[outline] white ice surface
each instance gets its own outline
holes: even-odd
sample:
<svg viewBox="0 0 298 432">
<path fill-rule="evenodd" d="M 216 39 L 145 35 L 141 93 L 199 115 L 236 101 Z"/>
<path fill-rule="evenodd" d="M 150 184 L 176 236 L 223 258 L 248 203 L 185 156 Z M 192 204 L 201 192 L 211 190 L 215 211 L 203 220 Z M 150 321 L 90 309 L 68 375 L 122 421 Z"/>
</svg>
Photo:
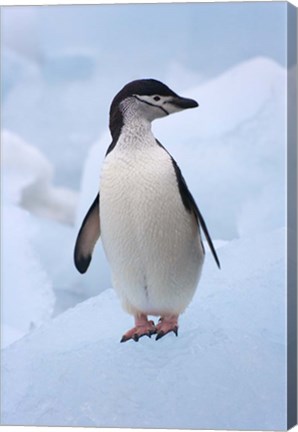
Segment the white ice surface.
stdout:
<svg viewBox="0 0 298 432">
<path fill-rule="evenodd" d="M 68 268 L 72 269 L 75 274 L 72 262 L 72 251 L 75 235 L 74 228 L 58 222 L 62 221 L 68 223 L 73 222 L 76 194 L 72 191 L 54 187 L 52 183 L 53 167 L 38 149 L 27 143 L 11 131 L 3 130 L 1 134 L 1 233 L 2 265 L 1 302 L 2 346 L 8 345 L 51 317 L 54 311 L 56 299 L 53 291 L 65 283 L 70 291 L 75 279 Z M 67 237 L 68 231 L 72 231 L 71 240 Z"/>
<path fill-rule="evenodd" d="M 2 345 L 7 345 L 50 318 L 54 308 L 55 297 L 53 293 L 51 280 L 43 268 L 37 255 L 32 245 L 32 240 L 36 234 L 34 225 L 30 214 L 26 211 L 10 203 L 4 203 L 2 207 L 2 215 L 3 221 L 1 232 L 1 247 L 4 252 L 2 256 L 1 307 L 1 325 L 5 325 L 2 329 Z"/>
<path fill-rule="evenodd" d="M 33 213 L 39 216 L 52 219 L 71 224 L 74 222 L 74 216 L 76 208 L 77 196 L 76 192 L 68 188 L 56 187 L 52 184 L 54 168 L 40 150 L 24 141 L 21 137 L 10 131 L 5 129 L 1 131 L 1 165 L 3 172 L 4 180 L 4 197 Z"/>
<path fill-rule="evenodd" d="M 179 336 L 168 335 L 159 341 L 142 337 L 139 342 L 119 343 L 120 337 L 132 324 L 132 319 L 122 311 L 113 291 L 109 290 L 78 305 L 4 350 L 2 366 L 2 422 L 6 424 L 135 427 L 277 430 L 286 428 L 286 384 L 285 309 L 286 305 L 285 286 L 285 229 L 280 229 L 268 233 L 230 242 L 220 248 L 222 270 L 218 271 L 212 258 L 208 253 L 201 283 L 193 302 L 181 318 Z"/>
</svg>

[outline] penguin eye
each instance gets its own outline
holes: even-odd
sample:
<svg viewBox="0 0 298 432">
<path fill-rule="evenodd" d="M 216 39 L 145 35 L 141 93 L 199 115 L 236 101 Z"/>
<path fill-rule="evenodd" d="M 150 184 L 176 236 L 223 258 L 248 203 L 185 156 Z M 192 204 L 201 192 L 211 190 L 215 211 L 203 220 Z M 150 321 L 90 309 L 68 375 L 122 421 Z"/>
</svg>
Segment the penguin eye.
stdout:
<svg viewBox="0 0 298 432">
<path fill-rule="evenodd" d="M 156 101 L 159 101 L 161 98 L 159 96 L 155 96 L 153 99 Z"/>
</svg>

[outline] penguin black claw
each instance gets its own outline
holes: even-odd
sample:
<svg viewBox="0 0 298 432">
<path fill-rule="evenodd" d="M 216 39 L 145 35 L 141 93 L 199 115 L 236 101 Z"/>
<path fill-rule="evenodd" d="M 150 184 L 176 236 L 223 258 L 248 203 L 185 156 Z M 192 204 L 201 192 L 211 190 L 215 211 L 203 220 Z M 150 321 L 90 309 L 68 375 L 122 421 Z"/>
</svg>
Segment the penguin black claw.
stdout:
<svg viewBox="0 0 298 432">
<path fill-rule="evenodd" d="M 138 342 L 140 338 L 144 336 L 148 336 L 150 339 L 152 336 L 152 335 L 156 334 L 156 331 L 149 331 L 151 332 L 144 333 L 140 335 L 136 334 L 133 335 L 128 337 L 125 335 L 123 335 L 120 341 L 120 343 L 126 342 L 127 341 L 131 339 L 135 341 L 136 342 Z"/>
<path fill-rule="evenodd" d="M 172 329 L 167 332 L 162 331 L 158 332 L 156 337 L 155 340 L 158 340 L 165 336 L 165 335 L 170 333 L 173 332 L 176 336 L 177 338 L 178 336 L 178 327 L 176 327 Z"/>
<path fill-rule="evenodd" d="M 162 330 L 161 332 L 158 332 L 157 335 L 155 339 L 156 341 L 160 339 L 164 336 L 165 336 L 166 332 L 165 334 Z"/>
</svg>

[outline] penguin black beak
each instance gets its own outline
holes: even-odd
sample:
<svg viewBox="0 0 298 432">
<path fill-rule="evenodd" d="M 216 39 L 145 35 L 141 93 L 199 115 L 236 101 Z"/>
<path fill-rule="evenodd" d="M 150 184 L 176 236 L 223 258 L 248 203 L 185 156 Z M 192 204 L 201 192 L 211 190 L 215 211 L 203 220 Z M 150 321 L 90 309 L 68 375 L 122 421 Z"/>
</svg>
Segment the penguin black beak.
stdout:
<svg viewBox="0 0 298 432">
<path fill-rule="evenodd" d="M 181 109 L 195 108 L 199 106 L 199 105 L 195 100 L 177 96 L 172 99 L 171 103 Z"/>
</svg>

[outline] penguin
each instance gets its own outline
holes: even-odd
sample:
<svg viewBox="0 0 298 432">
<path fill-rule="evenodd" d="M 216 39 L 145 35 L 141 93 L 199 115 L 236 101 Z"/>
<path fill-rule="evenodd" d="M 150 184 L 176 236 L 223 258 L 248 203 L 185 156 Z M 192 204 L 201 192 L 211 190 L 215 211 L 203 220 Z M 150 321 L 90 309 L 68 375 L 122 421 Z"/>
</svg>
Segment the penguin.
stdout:
<svg viewBox="0 0 298 432">
<path fill-rule="evenodd" d="M 132 340 L 137 341 L 143 336 L 154 336 L 157 341 L 170 332 L 178 335 L 178 319 L 192 300 L 202 272 L 205 254 L 202 238 L 203 231 L 218 268 L 220 263 L 204 220 L 177 163 L 163 145 L 155 138 L 151 129 L 152 121 L 186 109 L 199 107 L 195 100 L 179 96 L 163 83 L 154 79 L 140 79 L 128 83 L 113 99 L 109 114 L 109 125 L 112 141 L 107 150 L 100 176 L 100 190 L 83 221 L 76 240 L 74 252 L 75 266 L 80 273 L 85 273 L 89 267 L 94 247 L 100 236 L 111 271 L 112 283 L 124 310 L 134 317 L 134 326 L 123 335 L 121 342 Z M 147 317 L 159 317 L 157 323 Z"/>
</svg>

